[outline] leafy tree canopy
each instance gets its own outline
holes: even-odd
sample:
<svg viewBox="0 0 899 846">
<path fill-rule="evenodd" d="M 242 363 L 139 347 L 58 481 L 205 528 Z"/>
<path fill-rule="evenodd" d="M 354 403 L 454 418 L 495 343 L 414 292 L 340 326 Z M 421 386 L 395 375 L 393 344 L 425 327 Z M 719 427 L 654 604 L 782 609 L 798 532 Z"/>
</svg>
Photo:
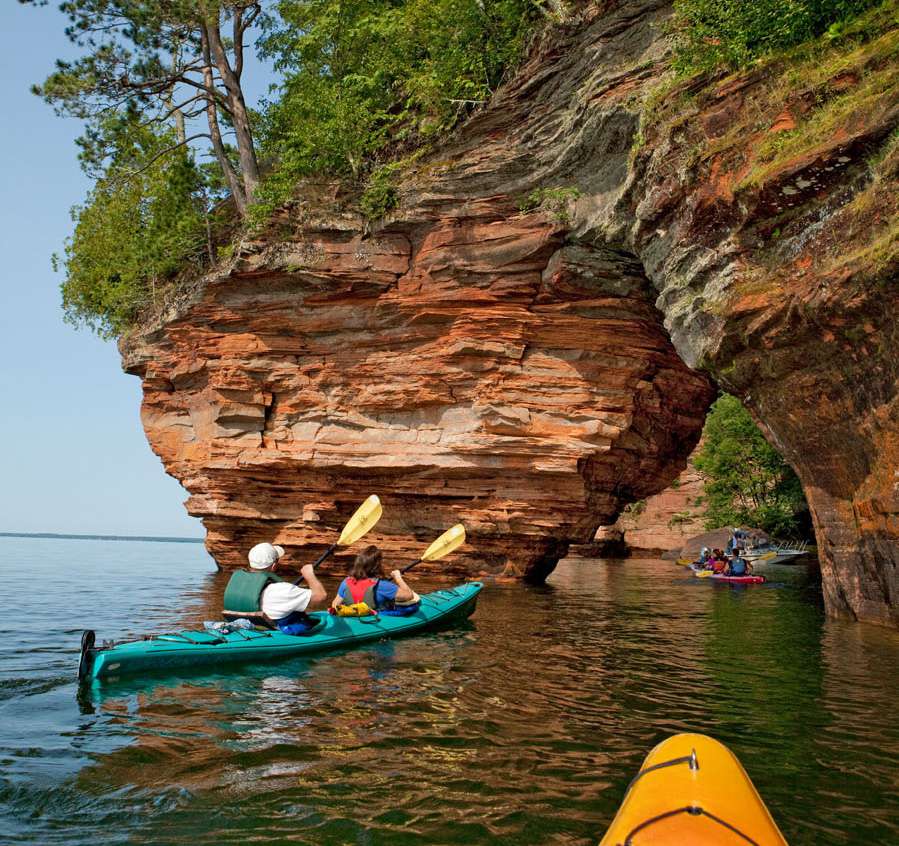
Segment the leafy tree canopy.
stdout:
<svg viewBox="0 0 899 846">
<path fill-rule="evenodd" d="M 172 124 L 177 132 L 170 146 L 156 154 L 161 155 L 202 139 L 208 143 L 223 172 L 239 212 L 243 214 L 260 178 L 250 120 L 242 89 L 246 32 L 263 11 L 256 0 L 64 0 L 59 9 L 68 17 L 67 37 L 84 52 L 76 61 L 57 61 L 55 71 L 33 91 L 55 107 L 57 113 L 76 117 L 86 122 L 86 132 L 81 140 L 82 162 L 90 172 L 102 167 L 114 153 L 121 132 L 108 133 L 111 117 L 123 113 L 140 118 L 128 125 L 162 128 Z M 239 162 L 233 163 L 223 140 L 222 123 L 234 134 Z M 205 125 L 186 131 L 187 122 L 203 116 Z"/>
<path fill-rule="evenodd" d="M 387 149 L 400 150 L 422 145 L 490 97 L 517 56 L 542 7 L 534 0 L 280 0 L 268 22 L 261 48 L 283 75 L 278 98 L 267 105 L 260 127 L 265 156 L 277 164 L 262 189 L 264 201 L 258 213 L 264 215 L 270 206 L 285 200 L 301 177 L 322 172 L 360 178 Z"/>
<path fill-rule="evenodd" d="M 59 7 L 68 19 L 67 36 L 82 51 L 78 59 L 58 62 L 54 71 L 34 90 L 62 114 L 84 120 L 85 130 L 79 142 L 81 164 L 96 183 L 82 205 L 74 210 L 75 230 L 65 249 L 63 296 L 67 317 L 112 335 L 120 333 L 183 263 L 205 254 L 214 259 L 211 212 L 226 193 L 239 217 L 262 221 L 309 175 L 335 176 L 369 185 L 362 206 L 380 215 L 396 201 L 395 178 L 402 157 L 425 146 L 490 96 L 518 58 L 535 21 L 561 6 L 556 0 L 64 0 Z M 745 64 L 760 55 L 820 34 L 872 4 L 875 0 L 676 0 L 675 27 L 682 70 Z M 259 114 L 245 104 L 242 82 L 248 48 L 271 61 L 280 78 Z M 47 0 L 20 0 L 39 5 Z"/>
<path fill-rule="evenodd" d="M 729 525 L 744 525 L 762 528 L 771 535 L 795 535 L 808 509 L 800 482 L 794 471 L 768 442 L 737 398 L 724 393 L 713 405 L 707 418 L 703 434 L 703 445 L 693 463 L 705 479 L 706 526 L 709 530 Z"/>
<path fill-rule="evenodd" d="M 103 129 L 108 138 L 116 138 L 116 148 L 104 172 L 98 178 L 84 204 L 73 209 L 74 232 L 66 244 L 64 260 L 66 278 L 62 286 L 63 304 L 68 322 L 88 325 L 107 338 L 120 334 L 133 321 L 139 310 L 155 300 L 162 287 L 184 264 L 200 262 L 204 250 L 209 198 L 208 183 L 188 149 L 180 146 L 172 155 L 158 155 L 176 141 L 174 130 L 155 131 L 147 126 L 135 126 L 117 114 Z"/>
<path fill-rule="evenodd" d="M 879 0 L 675 0 L 674 24 L 678 42 L 676 64 L 683 71 L 691 72 L 723 66 L 737 68 L 747 65 L 756 58 L 800 43 L 819 36 L 830 29 L 836 31 L 841 23 L 875 5 Z"/>
<path fill-rule="evenodd" d="M 240 217 L 263 221 L 273 207 L 292 196 L 300 179 L 311 174 L 365 181 L 377 163 L 421 145 L 489 97 L 519 54 L 528 32 L 543 10 L 539 0 L 273 0 L 265 4 L 251 0 L 65 0 L 60 7 L 69 20 L 67 35 L 83 52 L 78 60 L 57 62 L 56 70 L 34 90 L 61 114 L 83 119 L 86 128 L 79 141 L 81 165 L 96 183 L 83 204 L 72 211 L 76 229 L 65 248 L 63 302 L 68 319 L 109 335 L 120 334 L 183 264 L 214 253 L 210 214 L 224 187 Z M 282 79 L 259 114 L 247 109 L 242 88 L 245 50 L 254 48 L 272 63 Z M 394 195 L 392 169 L 377 173 L 378 199 L 368 205 L 383 211 Z M 207 152 L 213 164 L 195 165 Z"/>
</svg>

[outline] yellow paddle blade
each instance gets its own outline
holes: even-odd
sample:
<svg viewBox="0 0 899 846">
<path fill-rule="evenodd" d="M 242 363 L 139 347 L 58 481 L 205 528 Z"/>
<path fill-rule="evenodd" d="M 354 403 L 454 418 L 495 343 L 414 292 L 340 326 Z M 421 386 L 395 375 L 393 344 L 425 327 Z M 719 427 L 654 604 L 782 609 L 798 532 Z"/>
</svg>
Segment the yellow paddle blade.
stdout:
<svg viewBox="0 0 899 846">
<path fill-rule="evenodd" d="M 680 566 L 687 566 L 692 563 L 693 563 L 691 559 L 680 558 L 682 559 L 677 559 L 676 564 Z"/>
<path fill-rule="evenodd" d="M 764 560 L 776 557 L 778 553 L 776 552 L 769 552 L 760 556 L 758 560 Z"/>
<path fill-rule="evenodd" d="M 444 533 L 430 545 L 422 555 L 420 560 L 425 562 L 438 560 L 456 549 L 464 543 L 466 539 L 465 527 L 461 524 L 456 524 Z"/>
<path fill-rule="evenodd" d="M 352 516 L 343 529 L 337 542 L 337 546 L 349 546 L 362 537 L 376 525 L 382 514 L 382 506 L 377 495 L 370 495 Z"/>
<path fill-rule="evenodd" d="M 702 571 L 694 571 L 695 575 L 700 578 L 707 578 L 712 576 L 714 572 L 707 570 Z"/>
</svg>

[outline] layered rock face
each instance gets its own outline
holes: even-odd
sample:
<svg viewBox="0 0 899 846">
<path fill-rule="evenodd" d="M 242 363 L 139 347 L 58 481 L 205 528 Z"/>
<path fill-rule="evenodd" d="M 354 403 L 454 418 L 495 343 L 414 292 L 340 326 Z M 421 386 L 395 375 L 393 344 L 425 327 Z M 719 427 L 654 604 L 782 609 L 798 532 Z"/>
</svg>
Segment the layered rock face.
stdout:
<svg viewBox="0 0 899 846">
<path fill-rule="evenodd" d="M 896 25 L 889 9 L 869 27 L 865 41 L 772 63 L 735 76 L 673 81 L 665 32 L 671 4 L 652 0 L 594 4 L 538 41 L 520 72 L 442 148 L 410 169 L 400 188 L 401 206 L 370 232 L 348 202 L 310 199 L 284 211 L 263 240 L 242 245 L 234 262 L 198 283 L 179 306 L 122 343 L 125 367 L 144 378 L 144 423 L 152 446 L 191 493 L 188 508 L 205 519 L 210 550 L 224 566 L 238 564 L 248 544 L 275 536 L 290 546 L 326 543 L 357 500 L 376 489 L 387 505 L 380 541 L 404 555 L 459 518 L 472 530 L 466 566 L 543 574 L 571 541 L 584 541 L 626 503 L 662 490 L 676 475 L 697 438 L 710 395 L 709 382 L 688 368 L 701 367 L 742 400 L 800 475 L 813 510 L 828 612 L 893 624 L 899 619 L 899 528 L 896 285 Z"/>
<path fill-rule="evenodd" d="M 703 478 L 693 465 L 691 456 L 685 469 L 668 488 L 657 494 L 641 500 L 626 508 L 614 525 L 601 527 L 594 538 L 594 543 L 600 545 L 605 544 L 634 556 L 653 556 L 682 548 L 689 538 L 704 532 L 704 507 L 700 504 L 704 491 Z"/>
<path fill-rule="evenodd" d="M 885 4 L 865 40 L 789 62 L 715 81 L 655 112 L 626 191 L 626 205 L 636 216 L 628 235 L 660 293 L 658 302 L 682 358 L 713 373 L 722 385 L 741 398 L 765 433 L 797 471 L 802 482 L 815 524 L 826 608 L 831 614 L 899 625 L 899 400 L 899 346 L 894 315 L 899 304 L 896 176 L 899 171 L 896 4 Z"/>
<path fill-rule="evenodd" d="M 685 367 L 670 345 L 638 262 L 618 252 L 564 244 L 561 227 L 539 215 L 515 215 L 487 203 L 424 227 L 396 229 L 368 238 L 337 218 L 303 227 L 297 237 L 240 257 L 226 275 L 208 281 L 183 315 L 129 346 L 125 365 L 144 381 L 143 422 L 154 449 L 191 493 L 187 508 L 205 521 L 209 551 L 222 566 L 242 566 L 249 545 L 270 538 L 309 559 L 314 549 L 331 543 L 354 507 L 372 491 L 382 496 L 385 516 L 370 537 L 396 560 L 412 557 L 449 525 L 461 520 L 469 532 L 468 550 L 440 564 L 440 569 L 503 571 L 538 579 L 552 568 L 571 540 L 585 540 L 626 503 L 670 482 L 696 438 L 711 394 L 708 380 Z"/>
</svg>

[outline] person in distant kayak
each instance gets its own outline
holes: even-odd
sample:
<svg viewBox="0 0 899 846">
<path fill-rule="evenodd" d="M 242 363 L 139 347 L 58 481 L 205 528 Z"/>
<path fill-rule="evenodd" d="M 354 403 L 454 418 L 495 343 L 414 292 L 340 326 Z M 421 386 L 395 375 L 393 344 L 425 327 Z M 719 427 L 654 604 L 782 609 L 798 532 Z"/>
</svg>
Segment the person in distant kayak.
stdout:
<svg viewBox="0 0 899 846">
<path fill-rule="evenodd" d="M 251 571 L 238 571 L 233 574 L 225 591 L 223 616 L 227 619 L 246 618 L 289 634 L 302 634 L 314 627 L 318 622 L 306 613 L 308 609 L 321 605 L 327 600 L 327 593 L 315 574 L 311 564 L 305 565 L 300 572 L 308 587 L 301 587 L 279 577 L 272 572 L 285 554 L 284 548 L 268 543 L 259 543 L 250 550 L 248 556 Z"/>
<path fill-rule="evenodd" d="M 399 608 L 414 606 L 419 598 L 406 583 L 400 570 L 393 570 L 388 576 L 383 567 L 381 550 L 376 545 L 369 545 L 356 556 L 348 576 L 343 580 L 331 605 L 335 613 L 341 606 L 365 603 L 371 611 L 393 611 Z"/>
<path fill-rule="evenodd" d="M 750 575 L 753 571 L 748 561 L 738 554 L 730 560 L 724 572 L 728 576 L 739 576 Z"/>
<path fill-rule="evenodd" d="M 725 570 L 727 565 L 727 560 L 722 550 L 716 548 L 713 551 L 707 563 L 707 567 L 714 573 L 722 574 Z"/>
</svg>

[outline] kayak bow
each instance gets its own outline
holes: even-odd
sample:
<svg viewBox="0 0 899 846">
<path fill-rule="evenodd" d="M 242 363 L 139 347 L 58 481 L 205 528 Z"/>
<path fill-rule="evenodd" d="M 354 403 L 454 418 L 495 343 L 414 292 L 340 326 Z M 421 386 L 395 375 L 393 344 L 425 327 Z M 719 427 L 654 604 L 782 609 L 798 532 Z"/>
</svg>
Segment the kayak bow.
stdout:
<svg viewBox="0 0 899 846">
<path fill-rule="evenodd" d="M 721 743 L 707 736 L 698 734 L 678 734 L 657 745 L 647 756 L 640 771 L 631 783 L 615 818 L 599 846 L 751 846 L 787 846 L 786 842 L 748 776 L 733 753 Z"/>
<path fill-rule="evenodd" d="M 79 679 L 83 681 L 112 679 L 152 672 L 186 668 L 213 669 L 224 665 L 306 655 L 368 642 L 414 634 L 469 617 L 475 610 L 478 595 L 483 586 L 479 581 L 422 595 L 420 607 L 408 616 L 379 615 L 363 617 L 342 617 L 315 611 L 310 615 L 320 623 L 307 634 L 299 636 L 288 635 L 278 631 L 241 629 L 225 634 L 203 631 L 189 631 L 153 636 L 142 640 L 121 643 L 105 648 L 95 648 L 92 631 L 83 636 Z"/>
</svg>

